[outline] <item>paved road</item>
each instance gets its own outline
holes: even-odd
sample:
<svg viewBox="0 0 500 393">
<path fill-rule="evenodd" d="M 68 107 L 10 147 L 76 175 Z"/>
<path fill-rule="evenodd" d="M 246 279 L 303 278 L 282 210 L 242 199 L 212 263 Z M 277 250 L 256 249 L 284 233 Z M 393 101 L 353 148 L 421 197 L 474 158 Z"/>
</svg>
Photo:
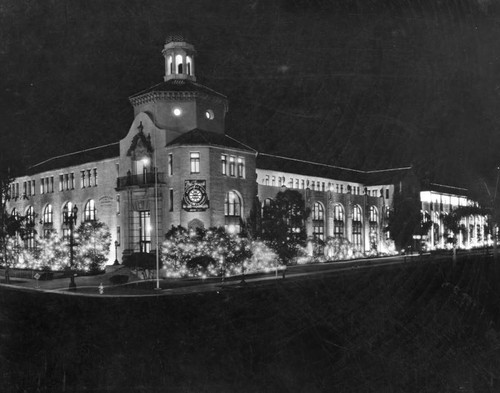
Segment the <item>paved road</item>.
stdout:
<svg viewBox="0 0 500 393">
<path fill-rule="evenodd" d="M 177 280 L 160 280 L 161 289 L 155 290 L 144 288 L 130 289 L 130 284 L 119 286 L 104 285 L 104 293 L 100 295 L 98 287 L 101 283 L 105 284 L 113 273 L 97 276 L 77 277 L 78 290 L 74 292 L 68 291 L 69 278 L 44 281 L 39 281 L 28 279 L 11 279 L 11 285 L 1 284 L 1 286 L 21 289 L 29 291 L 40 291 L 74 296 L 109 297 L 164 296 L 171 295 L 178 295 L 239 289 L 269 284 L 278 280 L 283 280 L 283 275 L 282 271 L 265 274 L 245 276 L 245 284 L 241 283 L 241 277 L 228 278 L 223 282 L 219 280 L 202 281 L 186 280 L 185 285 Z M 416 262 L 429 259 L 429 254 L 421 256 L 416 255 L 410 256 L 397 256 L 333 262 L 317 264 L 289 266 L 286 270 L 284 279 L 288 280 L 349 272 L 361 269 L 372 269 Z M 143 284 L 144 282 L 130 274 L 130 281 Z M 152 287 L 155 283 L 153 280 Z"/>
</svg>

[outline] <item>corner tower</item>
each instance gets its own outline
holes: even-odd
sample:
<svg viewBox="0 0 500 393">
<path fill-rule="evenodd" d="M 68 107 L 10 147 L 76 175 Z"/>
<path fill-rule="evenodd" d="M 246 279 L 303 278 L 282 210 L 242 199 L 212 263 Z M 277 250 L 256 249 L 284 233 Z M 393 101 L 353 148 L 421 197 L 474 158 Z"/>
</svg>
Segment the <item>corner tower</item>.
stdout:
<svg viewBox="0 0 500 393">
<path fill-rule="evenodd" d="M 168 143 L 178 136 L 195 129 L 224 134 L 225 130 L 225 117 L 228 110 L 228 102 L 225 96 L 197 82 L 195 75 L 195 48 L 181 35 L 169 35 L 166 40 L 162 53 L 165 60 L 165 68 L 164 81 L 158 84 L 133 95 L 129 99 L 134 109 L 134 117 L 141 113 L 146 113 L 153 121 L 156 127 L 165 130 L 164 143 Z"/>
</svg>

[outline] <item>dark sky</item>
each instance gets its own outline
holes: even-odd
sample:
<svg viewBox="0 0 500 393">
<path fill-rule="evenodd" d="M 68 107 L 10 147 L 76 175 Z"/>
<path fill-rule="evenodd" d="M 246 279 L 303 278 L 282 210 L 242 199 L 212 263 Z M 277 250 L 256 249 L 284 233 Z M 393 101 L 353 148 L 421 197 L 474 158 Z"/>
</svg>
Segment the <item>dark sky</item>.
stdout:
<svg viewBox="0 0 500 393">
<path fill-rule="evenodd" d="M 369 169 L 413 165 L 421 176 L 437 181 L 470 185 L 495 176 L 500 149 L 500 9 L 490 0 L 408 1 L 244 0 L 195 1 L 191 0 L 55 0 L 51 1 L 1 0 L 0 5 L 0 105 L 1 148 L 3 157 L 13 155 L 24 164 L 36 162 L 50 156 L 116 141 L 126 134 L 133 115 L 128 96 L 162 81 L 163 69 L 162 47 L 167 34 L 180 31 L 187 35 L 197 49 L 196 70 L 198 81 L 228 96 L 230 103 L 227 128 L 229 134 L 263 151 L 356 168 Z"/>
</svg>

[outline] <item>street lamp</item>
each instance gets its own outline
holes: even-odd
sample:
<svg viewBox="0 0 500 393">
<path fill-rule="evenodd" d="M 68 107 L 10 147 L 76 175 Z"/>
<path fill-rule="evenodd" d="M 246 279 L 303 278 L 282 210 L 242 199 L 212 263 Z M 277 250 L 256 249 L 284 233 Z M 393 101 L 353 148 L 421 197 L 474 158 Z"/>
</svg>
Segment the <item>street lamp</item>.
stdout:
<svg viewBox="0 0 500 393">
<path fill-rule="evenodd" d="M 76 224 L 77 218 L 78 209 L 75 204 L 70 212 L 68 208 L 68 204 L 66 204 L 63 209 L 63 218 L 64 224 L 68 225 L 70 230 L 70 240 L 69 244 L 70 248 L 70 279 L 69 290 L 74 291 L 76 290 L 76 285 L 74 277 L 73 269 L 74 265 L 74 225 Z"/>
<path fill-rule="evenodd" d="M 115 249 L 115 259 L 114 264 L 117 265 L 119 264 L 117 257 L 119 243 L 116 239 L 114 243 Z"/>
</svg>

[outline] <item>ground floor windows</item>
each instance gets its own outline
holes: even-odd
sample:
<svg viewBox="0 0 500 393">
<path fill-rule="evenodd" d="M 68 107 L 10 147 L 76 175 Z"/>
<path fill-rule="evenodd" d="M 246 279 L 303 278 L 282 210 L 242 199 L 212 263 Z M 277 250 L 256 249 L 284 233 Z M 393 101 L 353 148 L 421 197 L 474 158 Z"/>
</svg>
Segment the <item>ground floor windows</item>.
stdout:
<svg viewBox="0 0 500 393">
<path fill-rule="evenodd" d="M 344 236 L 344 211 L 342 207 L 342 206 L 338 204 L 334 206 L 333 216 L 334 220 L 333 237 L 339 238 Z"/>
<path fill-rule="evenodd" d="M 361 249 L 362 243 L 362 231 L 361 212 L 361 208 L 358 206 L 354 206 L 353 210 L 352 233 L 352 242 L 353 246 L 357 249 Z"/>
<path fill-rule="evenodd" d="M 313 213 L 312 217 L 313 221 L 313 236 L 315 239 L 323 241 L 324 239 L 324 210 L 323 205 L 318 202 L 316 202 L 313 207 Z"/>
<path fill-rule="evenodd" d="M 242 209 L 241 200 L 238 194 L 234 191 L 230 191 L 226 193 L 224 206 L 225 222 L 225 228 L 228 233 L 237 233 L 241 232 L 241 221 Z"/>
<path fill-rule="evenodd" d="M 149 210 L 145 211 L 139 211 L 139 246 L 140 252 L 146 252 L 146 253 L 151 251 L 151 215 Z"/>
</svg>

